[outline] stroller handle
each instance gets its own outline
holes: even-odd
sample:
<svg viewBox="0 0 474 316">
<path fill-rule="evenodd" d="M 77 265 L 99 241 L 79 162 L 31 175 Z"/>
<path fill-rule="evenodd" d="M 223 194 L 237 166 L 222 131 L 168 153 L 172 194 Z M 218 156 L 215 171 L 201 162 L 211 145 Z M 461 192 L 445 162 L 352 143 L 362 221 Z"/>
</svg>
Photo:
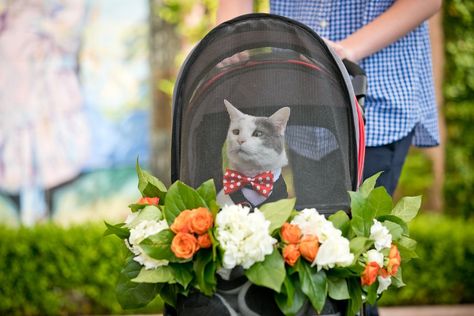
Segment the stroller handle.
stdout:
<svg viewBox="0 0 474 316">
<path fill-rule="evenodd" d="M 366 72 L 357 64 L 347 59 L 342 59 L 343 63 L 352 79 L 352 84 L 354 91 L 354 93 L 357 99 L 359 104 L 362 108 L 364 110 L 365 99 L 367 91 L 367 79 Z"/>
</svg>

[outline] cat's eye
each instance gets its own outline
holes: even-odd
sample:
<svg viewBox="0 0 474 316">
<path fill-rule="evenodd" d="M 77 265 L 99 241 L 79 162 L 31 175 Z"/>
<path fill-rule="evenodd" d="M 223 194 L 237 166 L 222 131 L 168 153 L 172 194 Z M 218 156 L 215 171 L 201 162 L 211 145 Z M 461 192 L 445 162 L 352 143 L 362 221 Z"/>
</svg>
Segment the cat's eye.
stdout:
<svg viewBox="0 0 474 316">
<path fill-rule="evenodd" d="M 255 130 L 252 135 L 252 136 L 257 137 L 259 137 L 263 135 L 263 132 L 258 130 Z"/>
<path fill-rule="evenodd" d="M 239 129 L 236 129 L 232 130 L 232 133 L 235 135 L 239 135 Z"/>
</svg>

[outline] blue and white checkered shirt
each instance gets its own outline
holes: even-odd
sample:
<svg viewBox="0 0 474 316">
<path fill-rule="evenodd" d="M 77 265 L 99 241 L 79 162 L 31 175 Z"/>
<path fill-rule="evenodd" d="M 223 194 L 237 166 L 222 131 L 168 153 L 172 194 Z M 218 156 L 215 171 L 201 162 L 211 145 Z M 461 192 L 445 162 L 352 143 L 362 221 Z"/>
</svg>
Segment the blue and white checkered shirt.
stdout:
<svg viewBox="0 0 474 316">
<path fill-rule="evenodd" d="M 433 81 L 431 62 L 431 51 L 427 21 L 405 36 L 382 50 L 362 60 L 359 65 L 366 71 L 368 79 L 368 91 L 366 101 L 366 146 L 380 146 L 394 142 L 406 136 L 414 129 L 415 131 L 413 142 L 415 146 L 426 147 L 435 146 L 439 144 L 438 120 Z M 392 0 L 270 0 L 271 13 L 288 17 L 301 22 L 309 26 L 320 36 L 335 41 L 342 40 L 383 13 L 393 4 Z"/>
</svg>

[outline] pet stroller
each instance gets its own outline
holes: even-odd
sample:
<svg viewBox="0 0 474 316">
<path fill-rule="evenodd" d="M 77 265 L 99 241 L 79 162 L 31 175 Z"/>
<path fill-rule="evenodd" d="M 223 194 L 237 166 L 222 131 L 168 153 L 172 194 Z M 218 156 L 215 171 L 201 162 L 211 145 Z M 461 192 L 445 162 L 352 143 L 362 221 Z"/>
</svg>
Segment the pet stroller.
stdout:
<svg viewBox="0 0 474 316">
<path fill-rule="evenodd" d="M 321 213 L 329 215 L 339 210 L 349 211 L 350 202 L 347 191 L 356 190 L 361 180 L 364 155 L 364 130 L 362 110 L 358 103 L 363 103 L 366 87 L 365 74 L 358 66 L 347 61 L 343 63 L 316 33 L 302 23 L 283 17 L 267 14 L 248 14 L 224 23 L 212 30 L 195 48 L 185 62 L 178 77 L 173 98 L 172 181 L 181 180 L 192 186 L 196 187 L 209 178 L 214 178 L 218 191 L 222 188 L 223 167 L 224 162 L 223 148 L 229 125 L 229 116 L 222 101 L 227 100 L 244 113 L 255 116 L 268 116 L 286 105 L 292 110 L 285 132 L 286 148 L 289 163 L 283 174 L 288 180 L 288 195 L 296 197 L 296 209 L 315 208 Z M 239 305 L 240 315 L 276 315 L 281 314 L 266 289 L 248 285 L 237 270 L 236 276 L 218 285 L 221 290 L 219 297 L 208 298 L 198 294 L 178 301 L 178 315 L 234 315 L 231 306 Z M 321 315 L 336 315 L 345 307 L 327 304 Z M 300 311 L 299 315 L 315 315 L 308 308 Z M 167 313 L 172 315 L 173 311 L 168 309 Z"/>
</svg>

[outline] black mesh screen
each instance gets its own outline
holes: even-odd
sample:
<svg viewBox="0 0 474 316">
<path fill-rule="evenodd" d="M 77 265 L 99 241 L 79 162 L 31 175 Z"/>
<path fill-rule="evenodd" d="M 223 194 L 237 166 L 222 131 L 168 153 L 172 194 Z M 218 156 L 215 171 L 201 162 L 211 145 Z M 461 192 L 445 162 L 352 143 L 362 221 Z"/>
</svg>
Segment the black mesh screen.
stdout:
<svg viewBox="0 0 474 316">
<path fill-rule="evenodd" d="M 282 107 L 290 106 L 291 112 L 285 135 L 289 165 L 282 171 L 290 194 L 297 196 L 297 208 L 315 207 L 321 212 L 332 212 L 339 209 L 348 210 L 349 201 L 347 191 L 354 189 L 356 149 L 354 138 L 351 104 L 340 71 L 319 40 L 293 26 L 289 27 L 286 23 L 282 29 L 277 26 L 257 20 L 254 24 L 250 21 L 223 29 L 225 33 L 213 32 L 203 41 L 189 60 L 176 90 L 173 144 L 176 173 L 180 179 L 193 186 L 197 186 L 208 178 L 214 178 L 219 191 L 221 187 L 223 164 L 226 158 L 223 149 L 229 123 L 223 100 L 227 99 L 243 113 L 258 116 L 269 116 Z"/>
</svg>

